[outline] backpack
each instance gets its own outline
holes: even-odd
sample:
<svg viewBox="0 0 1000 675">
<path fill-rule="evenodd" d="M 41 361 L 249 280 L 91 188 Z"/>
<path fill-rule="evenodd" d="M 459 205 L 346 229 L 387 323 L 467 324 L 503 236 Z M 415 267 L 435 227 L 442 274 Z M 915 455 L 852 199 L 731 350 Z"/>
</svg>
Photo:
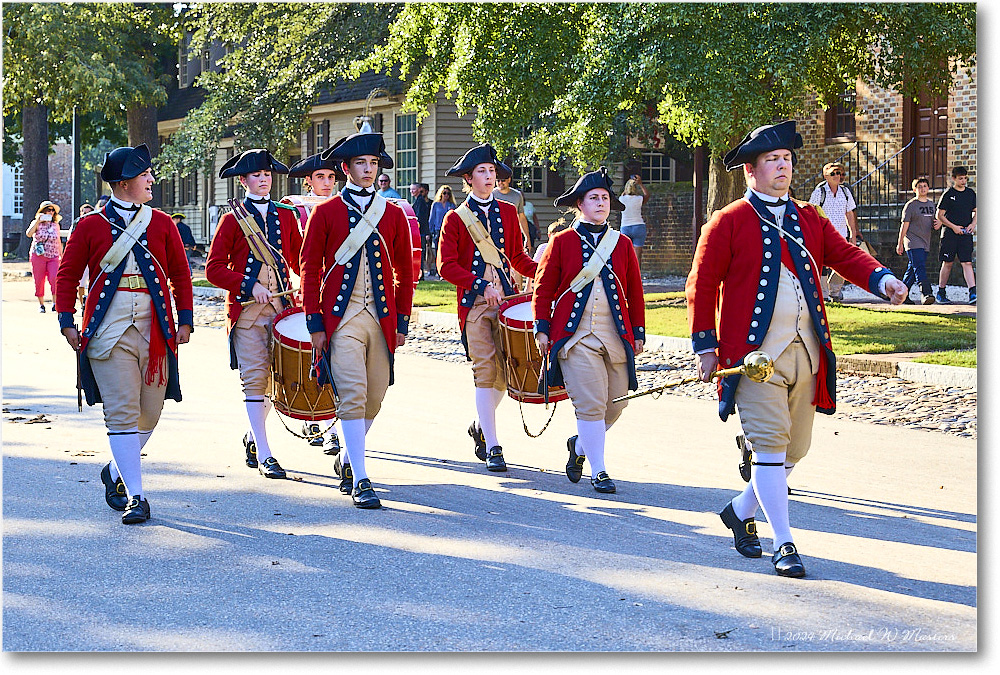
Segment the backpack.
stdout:
<svg viewBox="0 0 1000 675">
<path fill-rule="evenodd" d="M 821 198 L 819 206 L 822 208 L 825 202 L 827 196 L 826 181 L 825 181 L 817 185 L 821 192 Z M 845 190 L 847 194 L 851 196 L 857 205 L 857 200 L 855 200 L 853 194 L 850 190 L 846 185 L 841 185 L 839 189 Z"/>
</svg>

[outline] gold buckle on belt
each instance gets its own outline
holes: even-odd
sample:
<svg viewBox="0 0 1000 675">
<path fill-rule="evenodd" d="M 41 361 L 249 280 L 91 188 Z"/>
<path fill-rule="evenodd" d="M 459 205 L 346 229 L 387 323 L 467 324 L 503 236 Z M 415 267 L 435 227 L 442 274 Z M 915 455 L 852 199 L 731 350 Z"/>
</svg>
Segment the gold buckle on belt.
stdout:
<svg viewBox="0 0 1000 675">
<path fill-rule="evenodd" d="M 141 287 L 141 283 L 139 275 L 127 275 L 128 287 L 131 290 L 135 290 Z"/>
</svg>

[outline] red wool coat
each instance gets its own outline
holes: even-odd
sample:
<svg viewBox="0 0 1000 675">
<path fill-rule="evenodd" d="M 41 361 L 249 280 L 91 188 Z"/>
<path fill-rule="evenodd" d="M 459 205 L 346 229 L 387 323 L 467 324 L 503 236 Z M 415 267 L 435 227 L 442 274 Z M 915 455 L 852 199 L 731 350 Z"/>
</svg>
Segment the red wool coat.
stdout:
<svg viewBox="0 0 1000 675">
<path fill-rule="evenodd" d="M 238 320 L 242 310 L 241 302 L 252 298 L 251 292 L 260 270 L 261 262 L 248 265 L 250 247 L 234 215 L 229 211 L 221 219 L 210 248 L 205 270 L 207 280 L 216 286 L 226 290 L 227 329 L 231 329 Z M 281 252 L 284 260 L 275 256 L 283 264 L 286 280 L 290 271 L 299 274 L 299 261 L 302 239 L 293 209 L 278 206 L 277 211 L 280 226 Z"/>
<path fill-rule="evenodd" d="M 485 282 L 472 271 L 475 254 L 477 249 L 468 229 L 456 211 L 451 209 L 444 217 L 439 240 L 438 267 L 441 277 L 457 287 L 459 327 L 464 332 L 465 322 L 475 296 L 485 290 Z M 535 278 L 538 265 L 524 250 L 521 230 L 515 205 L 499 200 L 495 200 L 496 207 L 499 208 L 503 234 L 503 247 L 502 252 L 516 271 L 527 277 Z M 463 297 L 468 301 L 463 303 Z"/>
<path fill-rule="evenodd" d="M 776 275 L 782 257 L 779 245 L 781 238 L 772 225 L 766 232 L 757 212 L 746 199 L 740 199 L 717 211 L 702 230 L 686 285 L 689 324 L 694 352 L 717 348 L 721 368 L 739 365 L 745 355 L 762 344 L 773 310 L 778 285 L 774 276 L 773 283 L 763 284 L 767 274 Z M 788 253 L 801 259 L 800 264 L 810 266 L 796 273 L 810 303 L 810 311 L 818 339 L 825 353 L 817 377 L 817 410 L 832 414 L 835 408 L 836 363 L 832 350 L 827 319 L 818 276 L 824 266 L 831 267 L 852 283 L 878 295 L 881 278 L 892 273 L 868 254 L 846 241 L 826 218 L 820 217 L 813 205 L 790 200 L 782 228 L 802 239 L 812 257 L 804 256 L 796 244 L 788 246 Z M 720 382 L 720 415 L 724 420 L 733 412 L 734 398 L 739 375 Z"/>
<path fill-rule="evenodd" d="M 352 285 L 358 273 L 358 265 L 335 265 L 335 254 L 350 233 L 352 216 L 342 196 L 338 194 L 315 207 L 308 219 L 301 256 L 303 302 L 309 331 L 313 333 L 323 331 L 329 336 L 337 329 L 346 308 L 346 299 L 342 293 L 344 284 Z M 373 282 L 379 287 L 377 276 L 381 272 L 385 296 L 376 295 L 376 304 L 387 309 L 387 314 L 380 317 L 380 323 L 390 354 L 396 350 L 396 333 L 406 334 L 413 301 L 413 279 L 411 239 L 409 225 L 403 210 L 389 202 L 377 227 L 380 237 L 377 260 L 383 267 L 370 266 Z M 362 246 L 362 256 L 368 250 Z"/>
</svg>

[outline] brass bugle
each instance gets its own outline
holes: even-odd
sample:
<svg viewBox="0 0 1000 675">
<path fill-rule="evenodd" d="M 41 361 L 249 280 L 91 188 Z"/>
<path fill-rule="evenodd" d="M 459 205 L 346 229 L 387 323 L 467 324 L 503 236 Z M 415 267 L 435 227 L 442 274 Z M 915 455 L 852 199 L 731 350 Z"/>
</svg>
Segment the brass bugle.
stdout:
<svg viewBox="0 0 1000 675">
<path fill-rule="evenodd" d="M 284 291 L 272 295 L 272 299 L 281 297 L 289 295 L 298 291 L 298 289 L 292 289 Z M 252 304 L 256 303 L 256 300 L 250 300 L 239 303 L 244 307 L 248 306 Z"/>
<path fill-rule="evenodd" d="M 774 369 L 773 361 L 765 352 L 756 351 L 746 354 L 743 365 L 717 370 L 710 376 L 713 380 L 735 374 L 742 374 L 756 382 L 765 382 L 773 375 Z M 696 376 L 666 383 L 662 385 L 638 391 L 612 399 L 613 404 L 619 402 L 643 396 L 662 392 L 667 389 L 701 380 Z"/>
</svg>

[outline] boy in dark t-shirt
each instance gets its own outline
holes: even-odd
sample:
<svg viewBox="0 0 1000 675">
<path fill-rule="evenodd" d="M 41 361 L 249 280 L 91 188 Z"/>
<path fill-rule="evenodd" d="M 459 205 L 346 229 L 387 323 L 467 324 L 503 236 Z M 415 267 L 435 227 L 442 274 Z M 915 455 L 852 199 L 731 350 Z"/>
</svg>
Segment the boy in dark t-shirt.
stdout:
<svg viewBox="0 0 1000 675">
<path fill-rule="evenodd" d="M 933 231 L 941 227 L 935 217 L 935 203 L 928 198 L 929 182 L 926 177 L 920 177 L 913 180 L 912 187 L 917 196 L 906 203 L 903 208 L 897 248 L 897 253 L 901 255 L 905 253 L 908 258 L 908 265 L 902 280 L 909 290 L 915 282 L 920 284 L 923 304 L 927 305 L 935 302 L 930 281 L 926 272 L 926 260 Z M 903 304 L 913 304 L 908 294 Z"/>
<path fill-rule="evenodd" d="M 976 304 L 976 282 L 972 263 L 973 235 L 976 229 L 976 196 L 974 191 L 967 187 L 968 178 L 966 166 L 957 166 L 952 171 L 953 187 L 948 189 L 942 196 L 938 204 L 937 217 L 942 227 L 942 237 L 940 253 L 941 266 L 937 301 L 944 304 L 949 304 L 945 289 L 956 257 L 962 265 L 964 275 L 969 291 L 969 304 Z"/>
</svg>

